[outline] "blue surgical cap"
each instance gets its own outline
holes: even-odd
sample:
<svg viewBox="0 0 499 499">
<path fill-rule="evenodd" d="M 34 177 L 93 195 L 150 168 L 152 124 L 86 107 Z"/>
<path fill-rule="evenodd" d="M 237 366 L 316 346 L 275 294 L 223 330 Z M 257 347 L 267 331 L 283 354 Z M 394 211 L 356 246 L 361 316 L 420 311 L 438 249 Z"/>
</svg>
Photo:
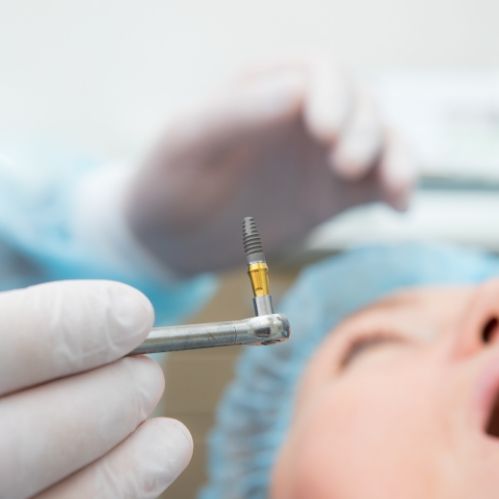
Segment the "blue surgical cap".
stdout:
<svg viewBox="0 0 499 499">
<path fill-rule="evenodd" d="M 310 357 L 329 331 L 347 315 L 398 289 L 436 284 L 445 285 L 475 283 L 499 275 L 499 259 L 483 252 L 442 246 L 418 244 L 358 249 L 311 266 L 304 271 L 293 288 L 281 303 L 278 311 L 288 315 L 293 334 L 287 343 L 270 347 L 250 347 L 245 350 L 237 364 L 235 378 L 226 392 L 219 407 L 216 424 L 209 441 L 209 482 L 200 495 L 200 499 L 265 499 L 268 495 L 270 476 L 277 452 L 284 440 L 291 417 L 297 382 Z"/>
</svg>

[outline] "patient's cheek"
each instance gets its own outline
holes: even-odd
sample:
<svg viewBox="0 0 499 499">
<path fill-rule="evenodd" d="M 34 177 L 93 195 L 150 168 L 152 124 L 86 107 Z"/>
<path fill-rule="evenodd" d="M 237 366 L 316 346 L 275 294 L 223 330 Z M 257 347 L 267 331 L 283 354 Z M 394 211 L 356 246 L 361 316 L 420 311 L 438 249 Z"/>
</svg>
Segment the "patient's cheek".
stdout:
<svg viewBox="0 0 499 499">
<path fill-rule="evenodd" d="M 288 463 L 289 474 L 294 482 L 293 498 L 364 499 L 373 497 L 372 486 L 389 493 L 383 497 L 404 497 L 404 486 L 414 479 L 414 469 L 418 469 L 419 477 L 424 477 L 427 484 L 431 483 L 432 457 L 426 453 L 439 438 L 432 431 L 432 425 L 428 423 L 424 412 L 432 393 L 427 384 L 434 378 L 425 371 L 397 364 L 395 372 L 390 369 L 370 371 L 367 376 L 363 368 L 366 363 L 351 372 L 340 381 L 331 381 L 315 387 L 308 395 L 297 411 L 288 444 L 291 458 Z M 417 491 L 422 485 L 417 483 L 411 486 Z M 420 490 L 423 498 L 427 490 Z"/>
<path fill-rule="evenodd" d="M 351 411 L 323 393 L 323 396 L 308 401 L 298 411 L 285 445 L 281 451 L 280 456 L 273 478 L 273 492 L 272 499 L 334 499 L 348 496 L 348 489 L 344 486 L 356 479 L 353 473 L 353 447 L 357 447 L 354 434 L 351 430 Z M 346 439 L 347 447 L 338 436 L 345 432 L 350 436 Z M 360 447 L 358 451 L 363 452 L 364 448 Z"/>
</svg>

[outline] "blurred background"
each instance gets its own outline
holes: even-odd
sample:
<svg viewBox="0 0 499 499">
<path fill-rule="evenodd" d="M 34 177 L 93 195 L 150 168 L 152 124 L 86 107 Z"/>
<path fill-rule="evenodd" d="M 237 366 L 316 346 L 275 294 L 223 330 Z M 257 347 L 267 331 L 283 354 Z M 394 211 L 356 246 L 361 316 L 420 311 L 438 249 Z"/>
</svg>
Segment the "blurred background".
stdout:
<svg viewBox="0 0 499 499">
<path fill-rule="evenodd" d="M 422 167 L 423 183 L 408 214 L 395 215 L 380 207 L 358 210 L 320 228 L 300 247 L 273 264 L 273 295 L 281 295 L 299 270 L 302 262 L 364 241 L 436 238 L 499 249 L 497 226 L 499 178 L 499 66 L 497 62 L 499 3 L 494 0 L 310 0 L 306 1 L 258 0 L 243 2 L 232 0 L 90 0 L 69 2 L 64 0 L 0 0 L 0 141 L 45 141 L 105 162 L 117 159 L 134 162 L 151 143 L 171 116 L 217 89 L 241 70 L 253 64 L 322 51 L 333 55 L 370 83 L 390 124 L 404 133 Z M 161 410 L 184 420 L 194 433 L 197 451 L 192 465 L 164 497 L 191 498 L 205 477 L 204 445 L 206 433 L 212 423 L 214 406 L 230 376 L 237 350 L 227 350 L 171 354 L 166 364 L 167 392 Z M 248 283 L 241 268 L 223 277 L 219 292 L 205 310 L 191 320 L 236 319 L 251 313 Z"/>
</svg>

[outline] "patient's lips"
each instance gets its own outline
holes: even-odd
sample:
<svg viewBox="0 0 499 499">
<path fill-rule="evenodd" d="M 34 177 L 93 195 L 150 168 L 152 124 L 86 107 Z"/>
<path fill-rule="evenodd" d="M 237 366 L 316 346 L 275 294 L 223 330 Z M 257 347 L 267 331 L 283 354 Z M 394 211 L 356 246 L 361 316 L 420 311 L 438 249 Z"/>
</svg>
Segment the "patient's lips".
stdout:
<svg viewBox="0 0 499 499">
<path fill-rule="evenodd" d="M 499 438 L 499 397 L 496 396 L 496 399 L 486 427 L 486 433 L 492 437 Z"/>
<path fill-rule="evenodd" d="M 477 386 L 478 415 L 480 426 L 488 437 L 499 438 L 499 351 L 492 360 L 486 367 L 479 376 Z"/>
</svg>

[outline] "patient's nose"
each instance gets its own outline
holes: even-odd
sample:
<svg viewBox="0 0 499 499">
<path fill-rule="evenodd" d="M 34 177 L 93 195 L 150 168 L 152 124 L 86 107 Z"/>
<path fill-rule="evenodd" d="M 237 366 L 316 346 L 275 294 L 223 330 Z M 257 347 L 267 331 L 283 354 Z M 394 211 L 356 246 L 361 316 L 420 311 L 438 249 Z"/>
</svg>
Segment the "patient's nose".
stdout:
<svg viewBox="0 0 499 499">
<path fill-rule="evenodd" d="M 478 286 L 472 296 L 468 307 L 461 312 L 461 320 L 459 321 L 457 335 L 453 333 L 453 341 L 454 354 L 461 356 L 473 354 L 495 342 L 499 342 L 499 279 L 494 279 Z"/>
</svg>

